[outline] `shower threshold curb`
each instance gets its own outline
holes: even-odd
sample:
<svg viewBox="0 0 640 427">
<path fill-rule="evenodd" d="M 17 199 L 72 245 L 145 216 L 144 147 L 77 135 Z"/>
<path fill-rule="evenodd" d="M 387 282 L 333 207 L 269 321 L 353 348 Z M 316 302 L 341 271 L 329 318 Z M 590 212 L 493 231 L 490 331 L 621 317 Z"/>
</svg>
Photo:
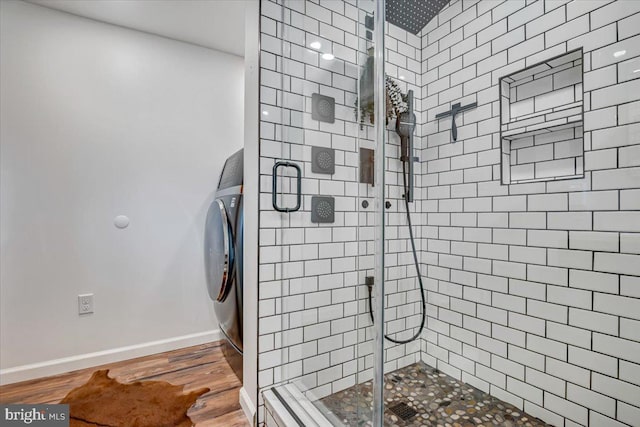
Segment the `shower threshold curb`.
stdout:
<svg viewBox="0 0 640 427">
<path fill-rule="evenodd" d="M 341 423 L 336 424 L 337 419 L 332 422 L 306 397 L 292 384 L 287 384 L 273 387 L 263 392 L 263 397 L 265 404 L 265 419 L 267 427 L 332 427 L 337 425 L 341 425 Z"/>
</svg>

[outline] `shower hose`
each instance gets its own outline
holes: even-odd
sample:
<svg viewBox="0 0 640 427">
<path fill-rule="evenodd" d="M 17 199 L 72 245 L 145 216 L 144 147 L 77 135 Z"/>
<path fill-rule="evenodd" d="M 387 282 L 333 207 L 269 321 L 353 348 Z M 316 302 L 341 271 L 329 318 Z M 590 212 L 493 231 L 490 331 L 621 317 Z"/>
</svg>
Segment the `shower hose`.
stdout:
<svg viewBox="0 0 640 427">
<path fill-rule="evenodd" d="M 416 252 L 414 237 L 412 227 L 408 198 L 408 189 L 406 169 L 406 161 L 402 161 L 402 169 L 404 193 L 403 197 L 409 232 L 411 245 L 415 267 L 419 284 L 422 307 L 421 314 L 421 323 L 419 329 L 411 338 L 404 340 L 395 339 L 385 334 L 384 337 L 389 341 L 398 344 L 406 344 L 413 341 L 419 337 L 424 328 L 426 320 L 426 303 L 424 293 L 424 288 L 418 260 Z M 372 323 L 374 323 L 374 320 L 372 306 L 372 286 L 368 286 L 368 300 L 369 312 Z M 407 160 L 412 162 L 412 159 Z"/>
</svg>

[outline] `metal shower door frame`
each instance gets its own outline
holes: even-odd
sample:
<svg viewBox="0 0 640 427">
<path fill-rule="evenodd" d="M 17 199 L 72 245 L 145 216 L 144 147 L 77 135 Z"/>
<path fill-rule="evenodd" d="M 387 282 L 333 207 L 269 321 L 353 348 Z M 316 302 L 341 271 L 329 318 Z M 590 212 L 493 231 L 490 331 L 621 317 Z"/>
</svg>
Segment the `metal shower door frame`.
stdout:
<svg viewBox="0 0 640 427">
<path fill-rule="evenodd" d="M 373 361 L 373 427 L 382 427 L 384 423 L 384 327 L 385 261 L 385 147 L 386 101 L 384 40 L 385 34 L 385 16 L 386 0 L 377 0 L 374 21 L 374 104 L 376 148 L 375 163 L 375 201 L 374 205 L 375 215 L 375 252 L 374 259 L 375 294 L 374 316 L 377 320 L 373 325 L 374 336 Z"/>
</svg>

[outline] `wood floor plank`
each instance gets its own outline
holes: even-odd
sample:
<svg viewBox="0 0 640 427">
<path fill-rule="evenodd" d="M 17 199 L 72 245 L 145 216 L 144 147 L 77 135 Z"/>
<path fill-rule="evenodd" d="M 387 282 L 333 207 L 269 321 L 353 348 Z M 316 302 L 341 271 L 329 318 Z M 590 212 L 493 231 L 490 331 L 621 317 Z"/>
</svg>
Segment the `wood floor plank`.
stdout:
<svg viewBox="0 0 640 427">
<path fill-rule="evenodd" d="M 199 398 L 188 413 L 197 427 L 246 427 L 250 426 L 239 404 L 239 391 L 242 385 L 224 358 L 222 351 L 222 340 L 196 346 L 85 369 L 49 377 L 0 386 L 0 403 L 57 403 L 72 389 L 85 383 L 97 369 L 110 369 L 110 376 L 124 383 L 142 380 L 155 380 L 166 381 L 176 385 L 183 385 L 186 392 L 207 386 L 211 390 Z"/>
</svg>

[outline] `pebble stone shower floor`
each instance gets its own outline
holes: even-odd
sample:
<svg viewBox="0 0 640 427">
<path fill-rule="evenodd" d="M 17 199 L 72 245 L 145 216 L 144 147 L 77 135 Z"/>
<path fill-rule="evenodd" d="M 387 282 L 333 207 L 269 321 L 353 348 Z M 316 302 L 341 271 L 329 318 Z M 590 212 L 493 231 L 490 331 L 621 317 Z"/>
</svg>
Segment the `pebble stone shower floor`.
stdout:
<svg viewBox="0 0 640 427">
<path fill-rule="evenodd" d="M 421 362 L 419 362 L 385 375 L 385 426 L 403 427 L 410 426 L 445 427 L 487 427 L 492 426 L 513 427 L 517 426 L 536 427 L 554 427 L 539 419 L 526 414 L 514 406 L 489 395 L 482 391 L 459 381 Z M 321 399 L 323 409 L 329 411 L 347 426 L 364 426 L 371 425 L 372 381 L 354 386 Z M 405 421 L 390 409 L 401 403 L 408 405 L 410 409 L 403 405 L 398 409 L 404 409 L 404 413 L 412 416 Z"/>
</svg>

